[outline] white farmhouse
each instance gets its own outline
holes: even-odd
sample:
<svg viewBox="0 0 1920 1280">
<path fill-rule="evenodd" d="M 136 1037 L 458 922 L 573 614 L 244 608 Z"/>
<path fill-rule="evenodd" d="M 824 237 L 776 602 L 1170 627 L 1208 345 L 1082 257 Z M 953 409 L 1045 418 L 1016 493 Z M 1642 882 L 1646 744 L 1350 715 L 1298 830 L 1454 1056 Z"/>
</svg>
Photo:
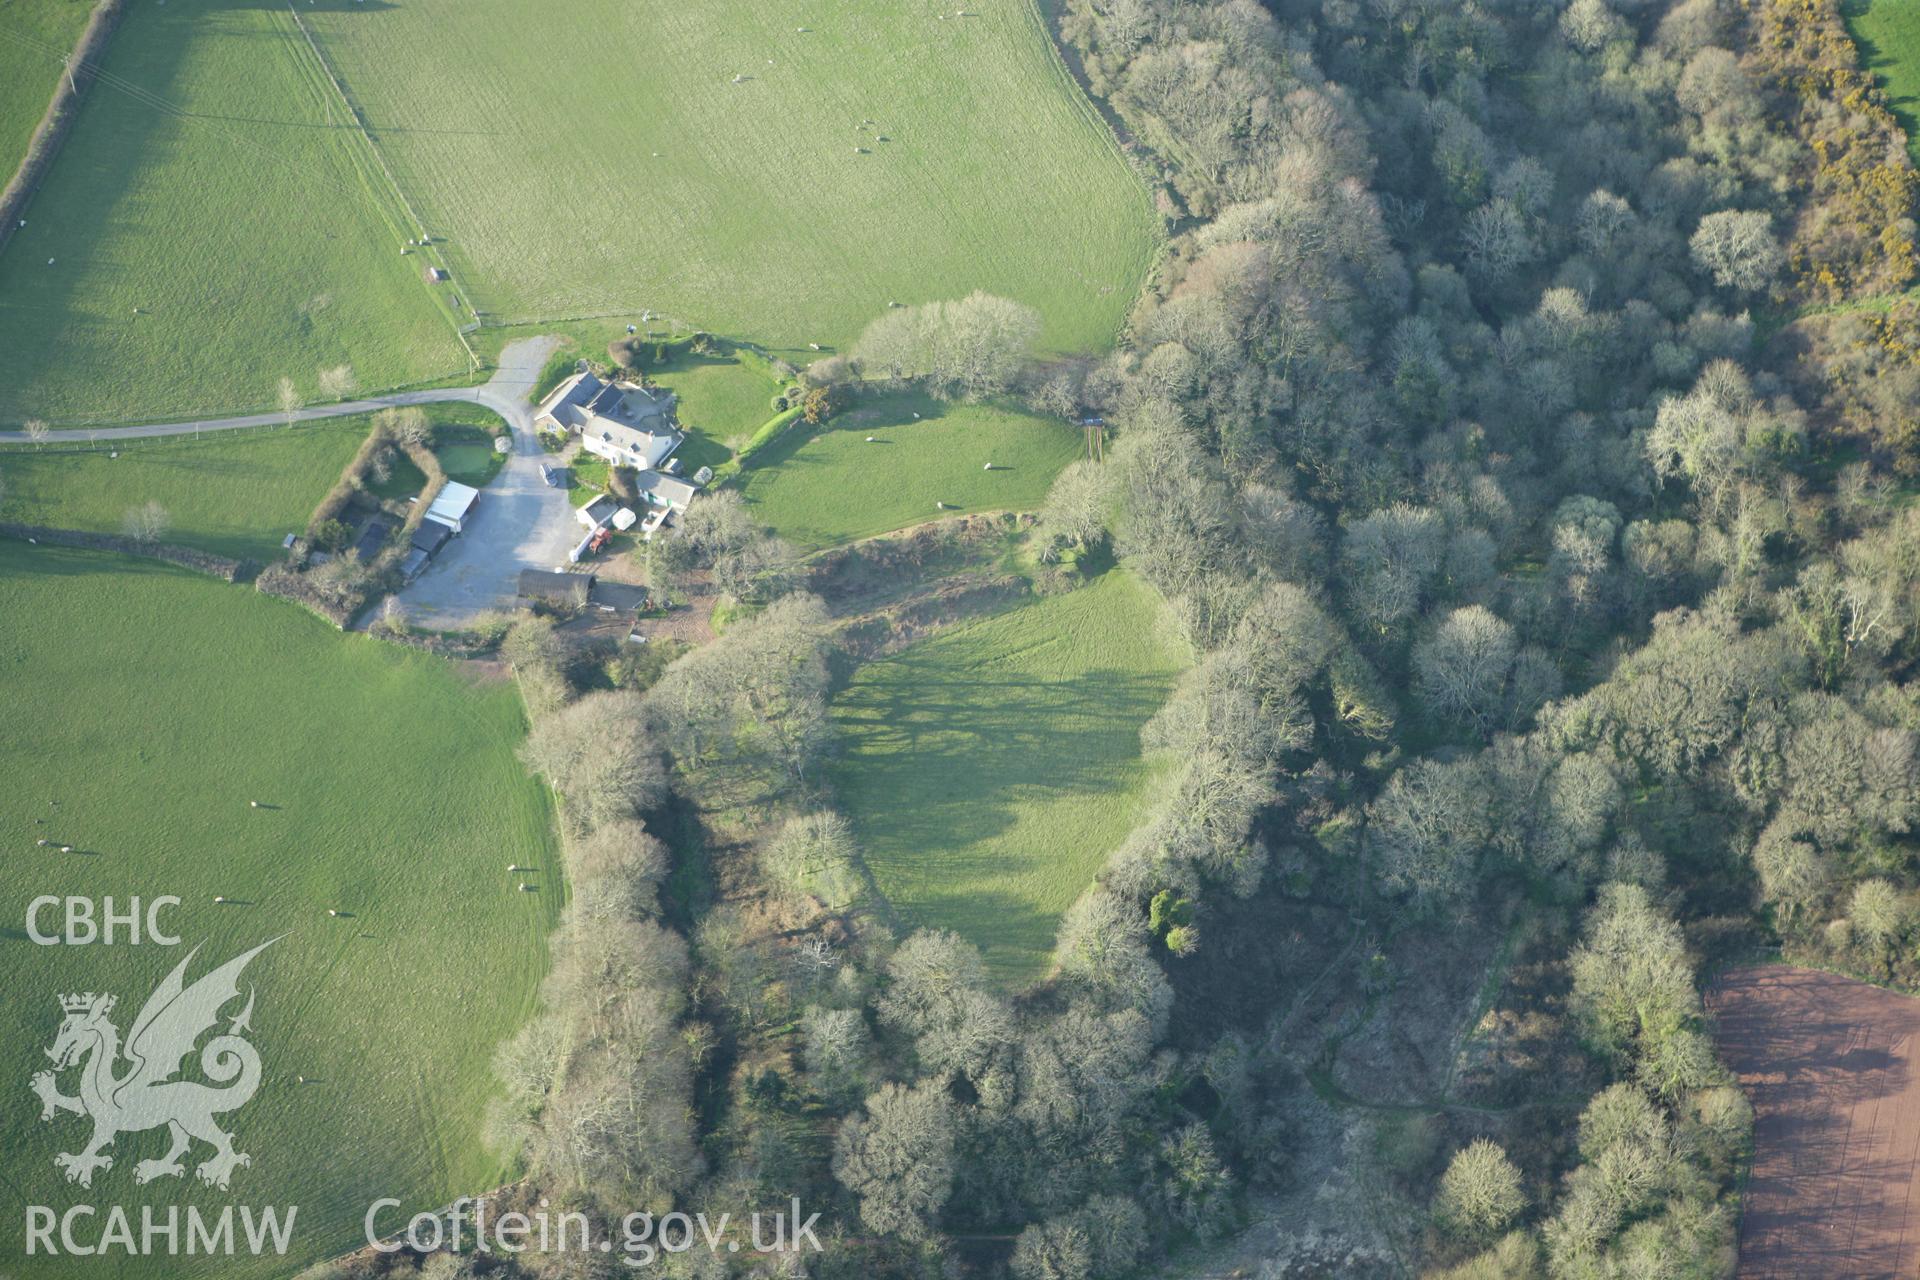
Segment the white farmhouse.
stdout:
<svg viewBox="0 0 1920 1280">
<path fill-rule="evenodd" d="M 660 469 L 685 438 L 673 425 L 674 395 L 668 391 L 647 389 L 634 382 L 603 380 L 584 370 L 565 380 L 542 401 L 535 414 L 535 425 L 539 430 L 580 436 L 584 448 L 614 465 L 649 471 Z"/>
</svg>

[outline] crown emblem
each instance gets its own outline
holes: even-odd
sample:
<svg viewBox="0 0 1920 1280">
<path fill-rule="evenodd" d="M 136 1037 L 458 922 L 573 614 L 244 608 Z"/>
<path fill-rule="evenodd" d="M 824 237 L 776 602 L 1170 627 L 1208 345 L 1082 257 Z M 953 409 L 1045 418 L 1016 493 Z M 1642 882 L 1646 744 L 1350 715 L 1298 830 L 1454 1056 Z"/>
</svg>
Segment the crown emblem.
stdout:
<svg viewBox="0 0 1920 1280">
<path fill-rule="evenodd" d="M 182 1159 L 195 1140 L 212 1148 L 211 1155 L 195 1169 L 203 1185 L 227 1190 L 234 1170 L 251 1165 L 251 1156 L 233 1149 L 232 1136 L 214 1118 L 247 1105 L 261 1084 L 263 1065 L 247 1037 L 255 1003 L 250 989 L 242 1012 L 223 1020 L 222 1009 L 241 998 L 241 972 L 271 942 L 262 944 L 188 983 L 186 979 L 197 948 L 180 961 L 148 998 L 123 1042 L 110 1017 L 117 997 L 105 992 L 72 992 L 56 995 L 65 1017 L 46 1056 L 52 1065 L 31 1076 L 31 1088 L 41 1101 L 40 1120 L 49 1122 L 64 1113 L 91 1120 L 92 1137 L 79 1151 L 56 1154 L 53 1163 L 72 1183 L 88 1188 L 97 1173 L 113 1168 L 114 1156 L 106 1153 L 117 1137 L 166 1127 L 174 1143 L 163 1156 L 139 1161 L 134 1170 L 135 1184 L 186 1174 Z M 60 1092 L 59 1076 L 77 1070 L 83 1083 L 77 1096 Z M 196 1054 L 204 1084 L 173 1079 Z"/>
</svg>

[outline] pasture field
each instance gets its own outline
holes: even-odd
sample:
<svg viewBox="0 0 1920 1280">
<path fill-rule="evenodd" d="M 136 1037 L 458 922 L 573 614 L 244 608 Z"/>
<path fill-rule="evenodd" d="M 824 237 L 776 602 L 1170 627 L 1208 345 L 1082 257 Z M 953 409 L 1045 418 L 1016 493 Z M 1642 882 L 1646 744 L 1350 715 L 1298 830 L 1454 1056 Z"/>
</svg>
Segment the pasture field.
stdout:
<svg viewBox="0 0 1920 1280">
<path fill-rule="evenodd" d="M 1865 67 L 1879 76 L 1889 96 L 1889 105 L 1907 133 L 1909 151 L 1920 161 L 1920 114 L 1920 7 L 1909 0 L 1848 0 L 1841 6 Z"/>
<path fill-rule="evenodd" d="M 0 1076 L 14 1083 L 0 1093 L 0 1253 L 16 1280 L 66 1280 L 86 1267 L 63 1258 L 22 1260 L 24 1205 L 125 1204 L 138 1224 L 139 1206 L 298 1205 L 293 1247 L 287 1258 L 161 1258 L 93 1263 L 121 1280 L 276 1277 L 355 1245 L 372 1199 L 396 1196 L 410 1213 L 497 1185 L 505 1170 L 479 1140 L 494 1047 L 532 1011 L 561 897 L 548 797 L 514 757 L 526 726 L 511 686 L 475 683 L 442 660 L 331 629 L 296 606 L 150 561 L 0 542 L 0 653 L 12 672 L 0 748 L 0 852 L 9 867 L 0 895 Z M 66 1184 L 53 1159 L 84 1144 L 86 1123 L 70 1114 L 45 1124 L 27 1084 L 59 1027 L 63 992 L 112 992 L 122 1034 L 163 977 L 198 944 L 190 978 L 275 937 L 243 978 L 256 995 L 249 1034 L 264 1063 L 258 1095 L 222 1120 L 252 1160 L 222 1193 L 187 1177 L 134 1185 L 134 1162 L 163 1153 L 164 1134 L 123 1134 L 90 1190 Z M 35 946 L 24 933 L 28 902 L 39 894 L 182 899 L 163 920 L 183 945 Z M 539 893 L 517 892 L 507 864 L 531 865 Z M 40 837 L 75 845 L 72 855 L 36 847 Z"/>
<path fill-rule="evenodd" d="M 1058 920 L 1141 815 L 1144 796 L 1159 770 L 1143 757 L 1138 731 L 1163 702 L 1189 656 L 1163 637 L 1152 591 L 1122 570 L 1113 570 L 1085 587 L 959 626 L 857 670 L 831 708 L 843 750 L 832 771 L 833 784 L 880 890 L 911 924 L 952 928 L 980 947 L 1000 980 L 1016 984 L 1042 976 L 1047 966 Z"/>
<path fill-rule="evenodd" d="M 62 71 L 60 56 L 73 48 L 93 7 L 93 0 L 0 0 L 0 187 L 12 177 L 26 151 L 30 137 L 48 107 Z"/>
<path fill-rule="evenodd" d="M 786 0 L 749 6 L 710 0 L 576 0 L 562 8 L 506 0 L 415 0 L 302 8 L 395 172 L 490 323 L 552 321 L 655 310 L 688 325 L 808 355 L 807 343 L 841 348 L 892 301 L 915 303 L 984 289 L 1023 300 L 1044 315 L 1044 344 L 1059 350 L 1104 349 L 1124 319 L 1160 236 L 1145 187 L 1058 61 L 1033 0 L 995 0 L 960 13 L 901 1 Z"/>
<path fill-rule="evenodd" d="M 1002 404 L 947 404 L 919 394 L 898 394 L 869 402 L 814 429 L 797 423 L 785 436 L 757 452 L 739 483 L 758 520 L 802 548 L 821 548 L 965 512 L 1038 508 L 1057 474 L 1083 450 L 1082 435 L 1076 428 Z"/>
<path fill-rule="evenodd" d="M 12 449 L 0 452 L 0 520 L 110 533 L 119 533 L 124 513 L 149 501 L 159 501 L 173 519 L 165 541 L 235 558 L 270 559 L 278 555 L 284 534 L 301 530 L 318 501 L 334 483 L 367 434 L 368 422 L 353 417 L 300 426 L 288 431 L 211 433 L 197 441 L 190 437 L 138 443 L 113 458 L 105 448 L 83 451 Z"/>
<path fill-rule="evenodd" d="M 176 0 L 130 6 L 57 163 L 0 261 L 0 422 L 42 417 L 59 425 L 144 420 L 271 407 L 283 374 L 314 398 L 320 368 L 350 363 L 363 389 L 441 378 L 470 368 L 451 322 L 421 279 L 422 258 L 399 253 L 405 237 L 370 172 L 370 156 L 285 7 Z"/>
<path fill-rule="evenodd" d="M 1721 1058 L 1738 1079 L 1754 1108 L 1753 1159 L 1745 1187 L 1739 1239 L 1740 1277 L 1912 1276 L 1920 1269 L 1920 1228 L 1910 1212 L 1920 1160 L 1920 1000 L 1835 974 L 1783 965 L 1767 965 L 1726 972 L 1707 995 Z"/>
<path fill-rule="evenodd" d="M 736 359 L 702 357 L 690 354 L 647 372 L 649 377 L 677 394 L 676 415 L 689 438 L 679 451 L 689 469 L 723 464 L 738 446 L 774 414 L 770 400 L 782 390 L 780 381 Z"/>
<path fill-rule="evenodd" d="M 0 520 L 118 534 L 124 513 L 151 500 L 161 502 L 173 521 L 164 540 L 221 555 L 267 561 L 279 556 L 284 534 L 299 531 L 364 440 L 372 424 L 366 414 L 300 425 L 290 430 L 220 432 L 133 442 L 113 458 L 105 447 L 82 451 L 57 438 L 41 451 L 29 447 L 0 450 Z M 479 485 L 497 471 L 485 426 L 498 425 L 499 418 L 479 406 L 454 403 L 424 407 L 437 424 L 453 424 L 454 442 L 438 451 L 452 478 Z M 384 494 L 398 497 L 418 491 L 425 478 L 402 457 Z"/>
</svg>

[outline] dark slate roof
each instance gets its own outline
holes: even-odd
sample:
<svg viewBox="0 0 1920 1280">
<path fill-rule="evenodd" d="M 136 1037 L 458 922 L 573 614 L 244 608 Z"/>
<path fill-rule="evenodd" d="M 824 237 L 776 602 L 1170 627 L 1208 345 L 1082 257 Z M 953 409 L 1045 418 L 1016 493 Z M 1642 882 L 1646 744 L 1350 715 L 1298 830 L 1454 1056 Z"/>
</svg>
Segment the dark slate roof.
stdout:
<svg viewBox="0 0 1920 1280">
<path fill-rule="evenodd" d="M 590 602 L 596 605 L 608 605 L 620 610 L 638 610 L 644 606 L 648 597 L 647 587 L 613 582 L 594 581 L 590 591 Z"/>
<path fill-rule="evenodd" d="M 437 553 L 452 536 L 452 530 L 447 526 L 433 520 L 422 520 L 413 533 L 410 541 L 413 547 L 430 555 Z"/>
</svg>

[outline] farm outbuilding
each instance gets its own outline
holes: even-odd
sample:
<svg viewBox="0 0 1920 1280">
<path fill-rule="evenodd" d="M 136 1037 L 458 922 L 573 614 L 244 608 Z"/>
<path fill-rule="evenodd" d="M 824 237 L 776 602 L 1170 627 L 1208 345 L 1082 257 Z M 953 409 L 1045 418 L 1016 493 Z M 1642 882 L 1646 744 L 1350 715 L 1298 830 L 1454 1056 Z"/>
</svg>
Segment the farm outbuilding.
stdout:
<svg viewBox="0 0 1920 1280">
<path fill-rule="evenodd" d="M 426 519 L 440 523 L 455 533 L 462 533 L 464 521 L 469 517 L 479 491 L 471 486 L 448 480 L 436 496 L 426 513 Z"/>
<path fill-rule="evenodd" d="M 619 502 L 611 496 L 603 494 L 597 496 L 585 505 L 575 510 L 576 519 L 589 530 L 594 530 L 612 521 L 622 508 Z"/>
<path fill-rule="evenodd" d="M 380 520 L 372 520 L 363 529 L 353 548 L 355 556 L 364 564 L 369 564 L 379 555 L 392 529 L 392 525 Z"/>
<path fill-rule="evenodd" d="M 413 548 L 429 556 L 437 553 L 453 535 L 453 529 L 438 521 L 423 519 L 416 528 L 410 540 Z"/>
<path fill-rule="evenodd" d="M 636 491 L 654 507 L 666 509 L 674 514 L 684 513 L 698 491 L 695 485 L 683 479 L 657 471 L 639 471 L 634 482 Z"/>
<path fill-rule="evenodd" d="M 566 607 L 585 607 L 595 580 L 592 574 L 526 569 L 519 574 L 517 593 L 519 601 L 526 604 L 541 603 Z"/>
</svg>

